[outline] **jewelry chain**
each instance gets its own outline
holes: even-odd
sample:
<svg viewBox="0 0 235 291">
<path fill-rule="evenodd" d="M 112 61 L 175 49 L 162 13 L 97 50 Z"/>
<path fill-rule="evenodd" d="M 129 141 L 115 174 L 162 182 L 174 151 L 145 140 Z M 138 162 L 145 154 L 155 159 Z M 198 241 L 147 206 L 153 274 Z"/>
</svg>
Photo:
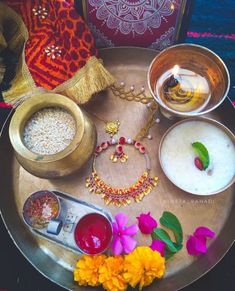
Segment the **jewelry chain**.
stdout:
<svg viewBox="0 0 235 291">
<path fill-rule="evenodd" d="M 124 100 L 131 101 L 139 102 L 146 105 L 150 104 L 150 106 L 148 107 L 151 114 L 143 128 L 141 128 L 141 129 L 137 135 L 136 134 L 135 140 L 141 140 L 145 137 L 146 137 L 150 129 L 153 125 L 155 122 L 158 109 L 158 105 L 157 104 L 151 96 L 146 96 L 144 89 L 144 87 L 142 87 L 141 91 L 137 92 L 135 92 L 133 85 L 130 89 L 126 91 L 125 89 L 125 85 L 123 84 L 119 85 L 115 84 L 110 87 L 110 88 L 114 96 L 118 97 Z"/>
</svg>

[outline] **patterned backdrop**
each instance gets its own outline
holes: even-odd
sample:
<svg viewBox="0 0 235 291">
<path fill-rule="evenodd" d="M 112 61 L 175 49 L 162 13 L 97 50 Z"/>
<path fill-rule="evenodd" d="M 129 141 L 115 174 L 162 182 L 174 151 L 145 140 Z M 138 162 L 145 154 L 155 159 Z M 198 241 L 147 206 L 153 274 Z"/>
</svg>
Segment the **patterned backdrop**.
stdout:
<svg viewBox="0 0 235 291">
<path fill-rule="evenodd" d="M 175 32 L 175 25 L 180 9 L 179 10 L 181 0 L 162 0 L 158 1 L 154 0 L 124 0 L 120 1 L 100 0 L 88 0 L 87 2 L 88 20 L 91 30 L 97 41 L 96 44 L 100 47 L 128 45 L 148 47 L 155 49 L 161 49 L 173 43 Z"/>
</svg>

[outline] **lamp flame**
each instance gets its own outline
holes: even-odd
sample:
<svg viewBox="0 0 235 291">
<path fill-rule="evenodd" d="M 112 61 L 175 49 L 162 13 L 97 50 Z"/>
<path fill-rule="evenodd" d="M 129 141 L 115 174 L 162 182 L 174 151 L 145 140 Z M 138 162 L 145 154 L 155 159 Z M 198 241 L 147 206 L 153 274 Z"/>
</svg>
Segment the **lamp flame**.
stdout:
<svg viewBox="0 0 235 291">
<path fill-rule="evenodd" d="M 179 70 L 179 66 L 177 65 L 175 65 L 172 70 L 172 75 L 175 77 L 173 78 L 177 78 Z"/>
</svg>

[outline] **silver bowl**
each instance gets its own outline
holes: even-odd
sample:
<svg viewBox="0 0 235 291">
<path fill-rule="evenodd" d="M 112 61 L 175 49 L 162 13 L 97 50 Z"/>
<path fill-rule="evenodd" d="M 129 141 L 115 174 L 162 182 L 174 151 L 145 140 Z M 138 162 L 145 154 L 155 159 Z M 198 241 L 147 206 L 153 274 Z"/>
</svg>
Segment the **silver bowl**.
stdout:
<svg viewBox="0 0 235 291">
<path fill-rule="evenodd" d="M 204 195 L 202 196 L 208 195 L 212 195 L 220 193 L 224 191 L 231 186 L 232 186 L 235 181 L 235 175 L 233 175 L 233 177 L 225 186 L 213 191 L 207 192 L 200 192 L 200 193 L 192 191 L 183 187 L 178 185 L 178 183 L 173 180 L 166 172 L 165 168 L 162 162 L 162 150 L 165 139 L 170 132 L 175 128 L 180 125 L 184 123 L 187 123 L 193 121 L 199 121 L 208 123 L 213 125 L 217 127 L 223 131 L 231 140 L 235 147 L 235 137 L 233 133 L 226 127 L 221 123 L 212 119 L 203 117 L 194 117 L 190 118 L 184 119 L 178 122 L 173 125 L 166 131 L 161 139 L 159 146 L 159 150 L 158 152 L 160 164 L 163 171 L 166 176 L 174 185 L 182 190 L 191 194 L 198 195 Z"/>
<path fill-rule="evenodd" d="M 224 100 L 228 93 L 230 85 L 230 78 L 228 70 L 226 66 L 220 57 L 210 50 L 202 46 L 191 44 L 179 44 L 165 49 L 155 57 L 150 65 L 148 72 L 148 85 L 152 96 L 160 106 L 162 113 L 168 117 L 176 116 L 179 117 L 189 117 L 202 115 L 210 112 L 217 108 Z M 201 111 L 188 111 L 184 112 L 172 109 L 163 102 L 159 95 L 158 90 L 156 90 L 156 85 L 163 74 L 171 69 L 177 64 L 180 68 L 190 70 L 204 77 L 208 84 L 210 90 L 211 96 L 209 101 Z"/>
</svg>

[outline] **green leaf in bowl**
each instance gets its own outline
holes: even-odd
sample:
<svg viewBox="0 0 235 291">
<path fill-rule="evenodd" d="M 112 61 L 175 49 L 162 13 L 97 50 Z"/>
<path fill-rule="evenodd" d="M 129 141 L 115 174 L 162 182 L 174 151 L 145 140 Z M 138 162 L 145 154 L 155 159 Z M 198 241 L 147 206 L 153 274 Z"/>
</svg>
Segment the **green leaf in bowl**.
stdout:
<svg viewBox="0 0 235 291">
<path fill-rule="evenodd" d="M 192 142 L 192 146 L 197 154 L 198 154 L 201 161 L 203 165 L 203 168 L 205 171 L 208 167 L 210 162 L 209 154 L 207 149 L 202 143 L 198 142 L 194 142 L 193 144 Z"/>
</svg>

